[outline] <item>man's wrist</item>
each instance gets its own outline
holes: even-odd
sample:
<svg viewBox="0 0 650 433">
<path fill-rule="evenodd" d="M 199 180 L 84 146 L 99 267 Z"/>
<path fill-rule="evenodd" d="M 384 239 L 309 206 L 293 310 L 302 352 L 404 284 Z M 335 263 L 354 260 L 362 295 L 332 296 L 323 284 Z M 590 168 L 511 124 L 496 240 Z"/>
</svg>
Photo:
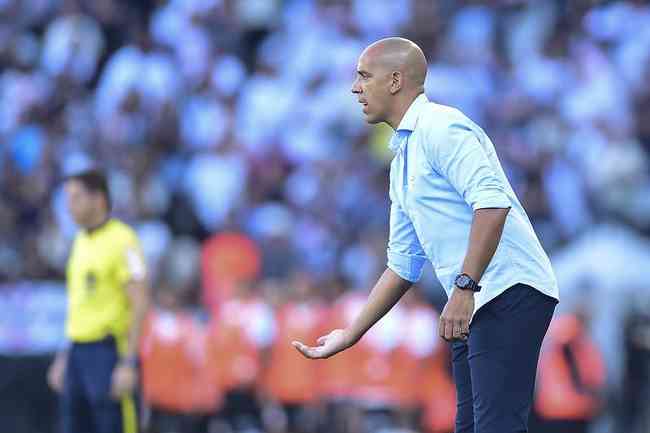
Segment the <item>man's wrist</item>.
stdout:
<svg viewBox="0 0 650 433">
<path fill-rule="evenodd" d="M 479 285 L 478 281 L 474 280 L 469 274 L 465 273 L 460 273 L 455 277 L 454 282 L 455 286 L 465 291 L 479 292 L 481 290 L 481 286 Z"/>
<path fill-rule="evenodd" d="M 361 336 L 357 336 L 353 331 L 349 329 L 345 329 L 345 338 L 346 348 L 350 348 L 360 340 Z"/>
<path fill-rule="evenodd" d="M 459 296 L 474 297 L 475 292 L 471 290 L 463 289 L 455 285 L 454 284 L 452 295 L 455 294 Z"/>
</svg>

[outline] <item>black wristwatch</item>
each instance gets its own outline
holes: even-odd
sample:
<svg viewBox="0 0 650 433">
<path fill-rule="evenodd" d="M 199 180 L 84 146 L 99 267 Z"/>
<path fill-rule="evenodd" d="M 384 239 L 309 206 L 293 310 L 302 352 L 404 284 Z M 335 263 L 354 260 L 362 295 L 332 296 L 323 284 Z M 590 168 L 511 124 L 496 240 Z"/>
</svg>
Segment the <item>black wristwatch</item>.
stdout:
<svg viewBox="0 0 650 433">
<path fill-rule="evenodd" d="M 460 273 L 462 274 L 457 275 L 454 282 L 455 286 L 463 290 L 469 290 L 474 292 L 478 292 L 481 290 L 481 286 L 468 275 L 464 273 Z"/>
</svg>

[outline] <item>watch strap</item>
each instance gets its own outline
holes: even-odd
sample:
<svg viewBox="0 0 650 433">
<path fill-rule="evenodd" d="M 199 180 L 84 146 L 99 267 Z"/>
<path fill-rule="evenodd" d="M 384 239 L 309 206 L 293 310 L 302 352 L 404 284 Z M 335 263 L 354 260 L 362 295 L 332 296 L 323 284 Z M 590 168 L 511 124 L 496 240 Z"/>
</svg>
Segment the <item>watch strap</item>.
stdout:
<svg viewBox="0 0 650 433">
<path fill-rule="evenodd" d="M 460 273 L 455 279 L 455 283 L 460 289 L 473 291 L 474 292 L 478 292 L 481 290 L 481 286 L 466 273 Z M 461 278 L 466 282 L 460 285 L 458 284 Z"/>
</svg>

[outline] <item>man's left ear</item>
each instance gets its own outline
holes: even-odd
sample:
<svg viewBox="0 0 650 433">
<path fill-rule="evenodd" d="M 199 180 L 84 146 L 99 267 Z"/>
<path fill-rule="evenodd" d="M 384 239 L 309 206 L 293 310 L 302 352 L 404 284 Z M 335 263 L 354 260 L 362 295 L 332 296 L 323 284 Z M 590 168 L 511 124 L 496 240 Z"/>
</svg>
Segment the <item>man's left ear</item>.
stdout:
<svg viewBox="0 0 650 433">
<path fill-rule="evenodd" d="M 396 93 L 401 89 L 402 85 L 402 77 L 401 72 L 397 71 L 393 71 L 391 77 L 391 83 L 390 90 L 391 94 L 395 94 Z"/>
</svg>

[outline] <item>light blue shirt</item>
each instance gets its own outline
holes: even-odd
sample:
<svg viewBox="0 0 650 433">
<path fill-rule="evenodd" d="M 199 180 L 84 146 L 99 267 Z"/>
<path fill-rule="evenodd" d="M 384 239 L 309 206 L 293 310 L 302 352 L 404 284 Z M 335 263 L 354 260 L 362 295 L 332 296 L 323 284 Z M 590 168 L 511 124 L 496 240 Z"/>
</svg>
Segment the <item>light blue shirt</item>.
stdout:
<svg viewBox="0 0 650 433">
<path fill-rule="evenodd" d="M 412 103 L 388 145 L 395 154 L 390 171 L 390 231 L 387 254 L 388 267 L 404 279 L 415 282 L 419 280 L 426 259 L 431 262 L 442 285 L 450 297 L 456 275 L 460 272 L 467 250 L 474 210 L 484 208 L 510 208 L 496 252 L 480 280 L 482 290 L 475 295 L 475 311 L 516 283 L 527 284 L 552 297 L 559 299 L 559 291 L 550 261 L 537 238 L 529 219 L 508 181 L 499 161 L 493 144 L 484 131 L 457 109 L 429 102 L 425 95 L 421 93 Z"/>
</svg>

